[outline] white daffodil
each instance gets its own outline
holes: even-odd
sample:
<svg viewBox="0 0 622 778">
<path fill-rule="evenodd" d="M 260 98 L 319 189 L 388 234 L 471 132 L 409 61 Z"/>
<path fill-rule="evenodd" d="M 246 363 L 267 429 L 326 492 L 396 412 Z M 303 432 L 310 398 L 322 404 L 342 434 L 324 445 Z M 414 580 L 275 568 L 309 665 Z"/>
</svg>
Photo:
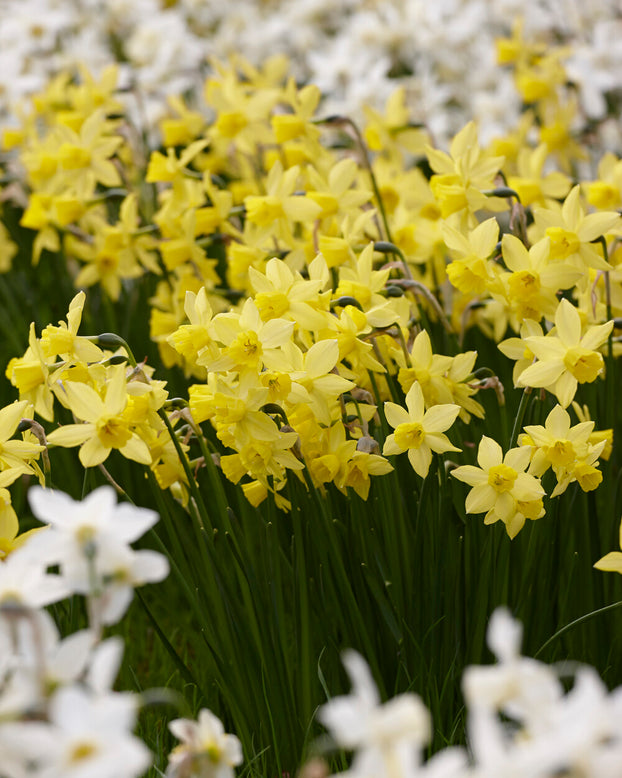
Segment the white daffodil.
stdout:
<svg viewBox="0 0 622 778">
<path fill-rule="evenodd" d="M 171 752 L 166 773 L 167 778 L 183 778 L 187 776 L 201 776 L 205 778 L 234 778 L 234 767 L 242 763 L 243 759 L 241 743 L 235 735 L 225 733 L 222 722 L 210 710 L 202 709 L 196 722 L 189 719 L 177 719 L 169 723 L 169 729 L 181 743 Z"/>
<path fill-rule="evenodd" d="M 343 653 L 343 662 L 352 682 L 353 688 L 352 694 L 333 698 L 320 709 L 319 717 L 340 747 L 348 749 L 356 749 L 351 771 L 354 775 L 377 776 L 411 776 L 421 761 L 421 751 L 429 739 L 431 731 L 429 713 L 418 696 L 411 693 L 401 694 L 384 704 L 380 703 L 379 695 L 365 660 L 355 651 L 350 650 Z"/>
</svg>

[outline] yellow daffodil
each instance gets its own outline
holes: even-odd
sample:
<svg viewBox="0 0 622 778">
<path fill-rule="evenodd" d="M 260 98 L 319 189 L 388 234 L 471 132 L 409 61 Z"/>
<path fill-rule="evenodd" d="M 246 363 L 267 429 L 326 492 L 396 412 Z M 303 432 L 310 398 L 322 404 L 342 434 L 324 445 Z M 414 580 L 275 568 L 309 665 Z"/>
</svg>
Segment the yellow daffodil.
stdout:
<svg viewBox="0 0 622 778">
<path fill-rule="evenodd" d="M 529 319 L 525 319 L 520 326 L 520 337 L 513 337 L 505 340 L 498 344 L 498 348 L 505 356 L 515 361 L 513 372 L 513 382 L 516 387 L 518 379 L 524 370 L 533 363 L 535 356 L 527 344 L 527 338 L 534 336 L 542 336 L 543 332 L 541 327 L 536 321 Z"/>
<path fill-rule="evenodd" d="M 594 430 L 590 433 L 589 442 L 593 446 L 604 440 L 606 445 L 599 457 L 607 462 L 611 455 L 613 447 L 613 437 L 614 439 L 613 429 L 607 429 L 603 430 Z M 572 406 L 579 421 L 584 422 L 592 421 L 589 410 L 587 405 L 580 406 L 577 402 L 573 402 Z"/>
<path fill-rule="evenodd" d="M 604 360 L 602 354 L 595 350 L 605 343 L 613 328 L 613 321 L 592 327 L 581 337 L 581 319 L 578 311 L 568 300 L 564 299 L 559 304 L 555 317 L 555 330 L 545 336 L 532 336 L 525 339 L 526 344 L 538 361 L 521 372 L 517 382 L 519 386 L 543 387 L 555 394 L 561 406 L 565 408 L 570 404 L 574 397 L 579 383 L 592 383 L 604 370 Z"/>
<path fill-rule="evenodd" d="M 539 477 L 551 466 L 556 470 L 568 469 L 577 457 L 587 452 L 589 437 L 595 422 L 584 422 L 572 427 L 570 416 L 560 405 L 556 405 L 547 417 L 544 425 L 529 425 L 523 428 L 527 436 L 526 442 L 535 447 L 529 471 Z"/>
<path fill-rule="evenodd" d="M 275 161 L 265 182 L 267 195 L 250 195 L 245 198 L 246 216 L 248 222 L 256 227 L 262 237 L 273 236 L 278 240 L 282 240 L 289 246 L 295 242 L 292 232 L 294 222 L 311 222 L 322 214 L 322 206 L 307 196 L 294 194 L 301 169 L 297 165 L 284 171 L 280 161 Z"/>
<path fill-rule="evenodd" d="M 224 371 L 231 370 L 241 373 L 248 371 L 259 372 L 270 354 L 290 341 L 295 323 L 282 318 L 273 318 L 264 322 L 255 301 L 249 298 L 245 303 L 240 313 L 231 312 L 217 315 L 212 321 L 212 328 L 215 336 L 224 346 L 221 356 L 212 362 L 210 355 L 201 354 L 197 359 L 197 363 L 206 367 L 211 371 Z"/>
<path fill-rule="evenodd" d="M 547 235 L 550 239 L 550 259 L 558 261 L 563 260 L 584 273 L 590 267 L 602 270 L 610 270 L 611 266 L 606 262 L 594 241 L 614 229 L 619 229 L 622 225 L 622 219 L 615 211 L 603 211 L 586 215 L 585 211 L 580 201 L 580 188 L 577 184 L 571 191 L 566 198 L 560 210 L 547 208 L 534 208 L 534 215 L 537 234 L 541 236 Z"/>
<path fill-rule="evenodd" d="M 35 333 L 34 321 L 30 326 L 29 335 L 29 346 L 22 358 L 14 358 L 10 360 L 5 373 L 11 384 L 19 390 L 20 399 L 26 400 L 33 405 L 35 412 L 48 421 L 52 421 L 54 417 L 53 412 L 53 406 L 54 396 L 48 384 L 49 371 L 40 344 Z"/>
<path fill-rule="evenodd" d="M 622 205 L 622 161 L 614 153 L 606 152 L 600 161 L 598 167 L 598 179 L 584 184 L 588 202 L 597 209 L 619 210 Z"/>
<path fill-rule="evenodd" d="M 273 257 L 266 265 L 265 272 L 261 273 L 252 267 L 248 269 L 249 282 L 255 293 L 255 303 L 264 322 L 277 318 L 284 318 L 295 322 L 296 327 L 311 331 L 317 330 L 326 325 L 328 317 L 328 305 L 323 305 L 320 298 L 323 283 L 321 279 L 310 280 L 305 279 L 297 272 L 293 272 L 284 261 Z M 324 263 L 323 257 L 319 256 L 313 262 Z"/>
<path fill-rule="evenodd" d="M 522 242 L 513 235 L 505 234 L 502 239 L 502 251 L 504 262 L 510 272 L 501 274 L 500 279 L 503 285 L 504 295 L 511 309 L 516 311 L 517 320 L 531 319 L 537 322 L 544 316 L 552 320 L 558 305 L 557 290 L 571 288 L 582 276 L 581 271 L 565 263 L 550 261 L 550 239 L 546 237 L 537 242 L 528 250 Z"/>
<path fill-rule="evenodd" d="M 270 355 L 268 368 L 288 373 L 292 381 L 292 398 L 297 402 L 309 404 L 319 421 L 330 426 L 338 403 L 337 399 L 342 393 L 355 388 L 354 383 L 335 372 L 335 368 L 339 360 L 339 346 L 336 339 L 318 341 L 305 352 L 289 340 L 281 350 Z"/>
<path fill-rule="evenodd" d="M 542 499 L 545 493 L 539 481 L 524 471 L 529 464 L 531 451 L 529 447 L 520 447 L 509 450 L 504 456 L 500 445 L 491 438 L 483 436 L 479 445 L 477 459 L 479 467 L 468 465 L 461 466 L 451 471 L 451 475 L 473 487 L 466 498 L 466 513 L 486 513 L 485 523 L 490 524 L 500 520 L 505 524 L 508 535 L 513 539 L 523 526 L 526 518 L 537 519 L 544 515 Z"/>
<path fill-rule="evenodd" d="M 460 406 L 452 404 L 439 404 L 425 411 L 424 397 L 419 382 L 414 382 L 405 399 L 407 410 L 395 403 L 385 401 L 384 408 L 387 423 L 396 430 L 386 438 L 383 449 L 383 455 L 394 455 L 407 451 L 409 460 L 416 473 L 422 478 L 426 478 L 432 458 L 432 452 L 443 453 L 450 451 L 459 451 L 443 433 L 451 427 L 460 411 Z"/>
<path fill-rule="evenodd" d="M 600 473 L 594 465 L 606 445 L 606 441 L 602 440 L 594 445 L 590 443 L 594 422 L 588 421 L 572 426 L 569 414 L 557 404 L 547 417 L 544 425 L 529 425 L 524 428 L 525 436 L 519 442 L 523 445 L 530 445 L 534 447 L 529 472 L 539 478 L 551 466 L 558 482 L 550 497 L 555 497 L 563 493 L 571 482 L 578 480 L 585 491 L 595 477 L 599 482 Z"/>
<path fill-rule="evenodd" d="M 58 356 L 66 360 L 77 360 L 81 362 L 96 362 L 103 358 L 103 353 L 99 347 L 85 338 L 77 335 L 86 298 L 85 292 L 81 291 L 70 302 L 67 318 L 67 323 L 60 321 L 58 326 L 49 325 L 43 329 L 41 339 L 41 348 L 46 358 Z"/>
<path fill-rule="evenodd" d="M 173 348 L 192 364 L 196 364 L 196 360 L 200 357 L 206 357 L 205 361 L 215 359 L 221 353 L 214 339 L 214 334 L 210 328 L 213 312 L 208 299 L 206 287 L 202 287 L 197 294 L 189 290 L 186 293 L 186 298 L 184 308 L 187 317 L 190 323 L 178 327 L 167 339 Z"/>
<path fill-rule="evenodd" d="M 444 223 L 442 227 L 443 238 L 452 255 L 452 259 L 447 268 L 447 275 L 452 285 L 464 293 L 478 295 L 484 293 L 493 284 L 497 277 L 497 266 L 490 259 L 498 240 L 499 226 L 496 219 L 492 218 L 483 222 L 465 235 L 463 231 L 454 228 L 448 223 Z"/>
<path fill-rule="evenodd" d="M 126 457 L 143 464 L 151 464 L 152 459 L 147 445 L 135 432 L 130 421 L 124 413 L 128 402 L 125 373 L 125 367 L 120 365 L 110 368 L 110 376 L 106 384 L 104 399 L 91 387 L 83 383 L 64 381 L 62 389 L 68 406 L 77 418 L 84 420 L 84 423 L 65 425 L 51 432 L 47 437 L 49 444 L 65 447 L 80 446 L 79 457 L 84 467 L 92 467 L 104 462 L 113 449 L 117 449 Z"/>
<path fill-rule="evenodd" d="M 377 476 L 384 475 L 392 471 L 393 467 L 384 457 L 357 449 L 346 463 L 342 475 L 337 478 L 335 485 L 346 495 L 348 487 L 352 488 L 362 500 L 367 500 L 371 483 L 370 475 Z"/>
<path fill-rule="evenodd" d="M 523 208 L 534 204 L 545 206 L 552 200 L 563 198 L 567 195 L 571 185 L 570 179 L 564 174 L 558 171 L 542 172 L 549 152 L 546 144 L 540 144 L 535 150 L 524 147 L 518 152 L 516 175 L 510 175 L 507 179 L 508 186 L 518 193 Z"/>
<path fill-rule="evenodd" d="M 400 318 L 408 318 L 394 300 L 392 304 L 380 294 L 384 287 L 390 275 L 390 269 L 385 268 L 378 270 L 373 270 L 373 244 L 368 243 L 355 261 L 349 265 L 342 265 L 339 269 L 339 282 L 333 296 L 335 300 L 341 297 L 353 297 L 358 302 L 365 313 L 369 324 L 373 327 L 386 327 L 393 323 Z"/>
<path fill-rule="evenodd" d="M 487 198 L 483 191 L 494 189 L 494 179 L 503 163 L 503 157 L 495 157 L 481 149 L 478 144 L 476 125 L 471 121 L 452 140 L 449 155 L 426 145 L 426 152 L 430 165 L 435 173 L 430 180 L 430 185 L 441 210 L 442 217 L 446 218 L 455 213 L 462 215 L 461 226 L 475 226 L 473 213 L 485 207 L 491 210 L 503 210 L 508 206 L 502 201 Z"/>
</svg>

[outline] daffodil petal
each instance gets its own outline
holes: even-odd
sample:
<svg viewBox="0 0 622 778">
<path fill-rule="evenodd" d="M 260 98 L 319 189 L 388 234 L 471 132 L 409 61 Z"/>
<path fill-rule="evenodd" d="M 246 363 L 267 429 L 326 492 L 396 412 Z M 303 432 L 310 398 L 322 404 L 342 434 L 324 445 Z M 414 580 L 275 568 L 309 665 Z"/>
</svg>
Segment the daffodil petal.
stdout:
<svg viewBox="0 0 622 778">
<path fill-rule="evenodd" d="M 404 423 L 410 423 L 412 420 L 407 410 L 395 403 L 389 402 L 385 402 L 384 406 L 385 416 L 389 425 L 394 428 Z"/>
<path fill-rule="evenodd" d="M 423 445 L 418 448 L 412 448 L 408 450 L 408 457 L 411 464 L 416 473 L 423 478 L 427 476 L 432 458 L 431 450 L 426 446 Z"/>
</svg>

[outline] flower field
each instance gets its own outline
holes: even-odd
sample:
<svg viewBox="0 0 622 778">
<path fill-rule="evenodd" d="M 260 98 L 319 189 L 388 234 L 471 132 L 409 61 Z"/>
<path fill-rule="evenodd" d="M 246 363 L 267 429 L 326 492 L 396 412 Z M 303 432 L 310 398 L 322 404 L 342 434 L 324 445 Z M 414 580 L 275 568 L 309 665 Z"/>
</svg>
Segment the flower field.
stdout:
<svg viewBox="0 0 622 778">
<path fill-rule="evenodd" d="M 449 3 L 427 11 L 417 3 L 350 4 L 328 13 L 321 3 L 244 3 L 246 16 L 208 2 L 104 2 L 99 26 L 85 26 L 97 3 L 26 2 L 3 7 L 0 100 L 0 778 L 209 778 L 350 775 L 354 778 L 619 777 L 622 773 L 622 567 L 620 405 L 622 311 L 622 51 L 612 32 L 622 27 L 616 3 L 593 3 L 590 10 L 538 1 L 522 19 L 514 3 Z"/>
</svg>

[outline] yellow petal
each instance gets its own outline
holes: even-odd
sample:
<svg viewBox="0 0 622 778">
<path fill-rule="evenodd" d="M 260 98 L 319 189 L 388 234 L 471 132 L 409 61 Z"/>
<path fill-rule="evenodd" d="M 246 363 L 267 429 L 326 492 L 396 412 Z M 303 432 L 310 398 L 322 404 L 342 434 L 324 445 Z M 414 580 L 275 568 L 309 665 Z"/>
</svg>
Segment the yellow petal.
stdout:
<svg viewBox="0 0 622 778">
<path fill-rule="evenodd" d="M 63 382 L 63 388 L 66 395 L 67 404 L 76 417 L 88 422 L 94 422 L 106 413 L 104 403 L 95 390 L 86 384 L 79 382 L 71 381 Z"/>
<path fill-rule="evenodd" d="M 577 379 L 568 372 L 563 372 L 555 384 L 554 391 L 560 405 L 564 408 L 568 407 L 574 398 L 577 390 L 578 384 Z"/>
<path fill-rule="evenodd" d="M 622 552 L 610 552 L 594 564 L 594 568 L 604 571 L 617 572 L 622 574 Z"/>
<path fill-rule="evenodd" d="M 460 406 L 453 404 L 441 404 L 431 407 L 425 414 L 422 423 L 424 430 L 431 433 L 440 432 L 444 432 L 452 426 L 460 411 Z"/>
<path fill-rule="evenodd" d="M 106 460 L 110 453 L 111 449 L 103 446 L 98 436 L 94 435 L 81 446 L 79 453 L 79 457 L 82 464 L 85 468 L 97 466 Z"/>
<path fill-rule="evenodd" d="M 339 349 L 337 340 L 325 340 L 314 344 L 306 354 L 304 362 L 306 370 L 309 376 L 313 378 L 326 375 L 333 369 L 339 358 Z"/>
<path fill-rule="evenodd" d="M 486 436 L 483 436 L 478 449 L 477 461 L 481 468 L 486 471 L 493 467 L 502 463 L 503 457 L 503 453 L 500 445 L 494 440 Z"/>
<path fill-rule="evenodd" d="M 502 240 L 502 252 L 504 261 L 507 267 L 514 272 L 518 272 L 529 268 L 530 264 L 527 250 L 523 243 L 516 237 L 509 234 L 504 234 Z"/>
<path fill-rule="evenodd" d="M 562 299 L 555 314 L 555 323 L 558 337 L 566 347 L 576 346 L 579 342 L 581 338 L 581 321 L 580 316 L 576 308 L 567 299 Z"/>
<path fill-rule="evenodd" d="M 473 487 L 467 497 L 465 503 L 465 508 L 467 513 L 480 513 L 488 511 L 494 506 L 497 499 L 497 493 L 492 486 L 487 483 L 483 483 Z"/>
<path fill-rule="evenodd" d="M 73 424 L 65 425 L 53 431 L 47 435 L 48 444 L 57 445 L 63 447 L 71 447 L 83 444 L 87 440 L 95 434 L 95 425 L 90 423 L 83 424 Z"/>
<path fill-rule="evenodd" d="M 128 442 L 118 450 L 127 458 L 142 464 L 150 465 L 152 461 L 152 457 L 147 445 L 138 435 L 134 433 Z"/>
<path fill-rule="evenodd" d="M 23 417 L 26 409 L 29 404 L 27 400 L 16 401 L 5 407 L 0 410 L 0 441 L 5 442 L 14 434 L 19 423 Z"/>
<path fill-rule="evenodd" d="M 385 402 L 384 406 L 385 416 L 390 426 L 394 428 L 404 423 L 409 423 L 411 419 L 406 409 L 392 402 Z"/>
<path fill-rule="evenodd" d="M 518 381 L 518 386 L 544 387 L 548 387 L 556 382 L 564 370 L 563 364 L 558 360 L 547 361 L 539 362 L 526 368 L 519 376 Z"/>
<path fill-rule="evenodd" d="M 425 409 L 423 393 L 420 384 L 416 381 L 415 381 L 407 394 L 405 399 L 410 417 L 410 421 L 414 421 L 421 422 L 423 418 Z"/>
<path fill-rule="evenodd" d="M 451 471 L 451 475 L 464 482 L 472 486 L 478 485 L 487 482 L 487 474 L 481 469 L 471 465 L 465 465 L 456 468 Z"/>
<path fill-rule="evenodd" d="M 408 458 L 413 468 L 418 475 L 423 478 L 427 476 L 432 458 L 431 450 L 426 446 L 422 445 L 418 449 L 412 448 L 408 450 Z"/>
</svg>

